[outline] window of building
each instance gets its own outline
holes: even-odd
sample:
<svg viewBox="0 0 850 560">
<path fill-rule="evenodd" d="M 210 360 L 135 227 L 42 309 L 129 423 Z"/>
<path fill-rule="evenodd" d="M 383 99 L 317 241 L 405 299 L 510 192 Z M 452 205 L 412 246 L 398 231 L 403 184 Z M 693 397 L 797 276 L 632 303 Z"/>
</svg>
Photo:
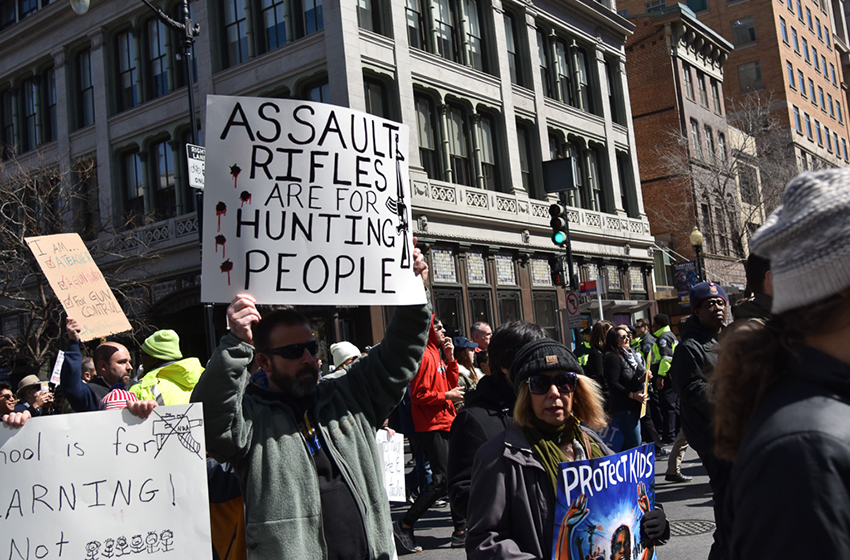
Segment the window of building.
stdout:
<svg viewBox="0 0 850 560">
<path fill-rule="evenodd" d="M 481 167 L 483 178 L 483 188 L 490 190 L 498 190 L 498 169 L 496 163 L 495 140 L 494 136 L 495 132 L 493 119 L 489 115 L 481 114 L 479 118 L 480 150 Z"/>
<path fill-rule="evenodd" d="M 540 77 L 544 95 L 551 98 L 552 96 L 552 87 L 550 80 L 548 58 L 546 53 L 547 47 L 547 42 L 542 32 L 538 30 L 536 34 L 537 36 L 538 56 Z"/>
<path fill-rule="evenodd" d="M 841 139 L 842 147 L 843 156 L 846 162 L 848 159 L 848 153 L 847 144 L 845 139 Z"/>
<path fill-rule="evenodd" d="M 806 94 L 806 89 L 805 78 L 803 72 L 800 70 L 797 71 L 800 92 L 803 97 L 806 97 L 807 93 Z"/>
<path fill-rule="evenodd" d="M 763 89 L 764 85 L 759 61 L 749 62 L 738 66 L 738 74 L 741 93 L 746 93 Z"/>
<path fill-rule="evenodd" d="M 417 94 L 415 101 L 417 116 L 420 162 L 429 178 L 434 179 L 440 179 L 439 157 L 438 157 L 436 140 L 437 136 L 435 126 L 435 117 L 433 109 L 433 104 L 429 98 Z"/>
<path fill-rule="evenodd" d="M 822 132 L 820 124 L 818 120 L 815 120 L 815 128 L 817 140 L 817 142 L 819 146 L 823 146 L 823 141 Z"/>
<path fill-rule="evenodd" d="M 826 142 L 828 152 L 832 152 L 832 144 L 831 135 L 829 130 L 828 127 L 824 126 L 824 134 Z"/>
<path fill-rule="evenodd" d="M 468 55 L 468 65 L 478 70 L 485 71 L 485 59 L 483 49 L 482 31 L 480 23 L 480 6 L 478 0 L 464 0 L 464 4 L 466 21 L 466 33 L 467 43 L 466 47 Z"/>
<path fill-rule="evenodd" d="M 663 9 L 666 5 L 665 0 L 652 0 L 652 1 L 645 3 L 645 9 L 647 13 L 659 11 Z"/>
<path fill-rule="evenodd" d="M 797 31 L 792 26 L 791 30 L 792 40 L 793 46 L 795 53 L 800 54 L 799 41 Z"/>
<path fill-rule="evenodd" d="M 520 63 L 517 45 L 516 23 L 513 15 L 505 12 L 504 20 L 505 32 L 508 56 L 508 59 L 511 82 L 518 85 L 522 85 L 520 78 Z"/>
<path fill-rule="evenodd" d="M 449 156 L 452 174 L 452 182 L 473 187 L 473 178 L 470 157 L 469 119 L 465 109 L 458 105 L 449 105 L 447 112 Z"/>
<path fill-rule="evenodd" d="M 808 80 L 809 90 L 809 92 L 812 103 L 816 106 L 817 106 L 817 100 L 816 96 L 814 83 L 812 79 L 810 77 Z"/>
<path fill-rule="evenodd" d="M 47 112 L 44 129 L 44 141 L 47 142 L 57 139 L 57 98 L 55 78 L 55 70 L 52 68 L 45 73 L 44 78 L 46 83 L 45 87 L 44 96 Z"/>
<path fill-rule="evenodd" d="M 455 20 L 453 11 L 449 0 L 434 0 L 432 14 L 433 12 L 436 41 L 436 53 L 444 58 L 458 62 L 454 39 L 455 27 Z"/>
<path fill-rule="evenodd" d="M 156 98 L 166 94 L 169 90 L 168 61 L 166 45 L 166 40 L 168 36 L 168 30 L 163 22 L 155 18 L 148 21 L 147 29 L 148 81 L 149 98 Z"/>
<path fill-rule="evenodd" d="M 591 210 L 603 212 L 607 211 L 607 201 L 604 195 L 603 188 L 602 179 L 599 168 L 599 154 L 597 149 L 592 148 L 587 150 L 587 170 L 586 168 L 588 193 L 591 203 Z"/>
<path fill-rule="evenodd" d="M 427 44 L 425 37 L 425 27 L 423 24 L 421 2 L 423 0 L 405 0 L 405 10 L 407 25 L 408 41 L 411 47 L 424 50 Z"/>
<path fill-rule="evenodd" d="M 784 18 L 780 16 L 780 28 L 782 40 L 787 44 L 789 42 L 786 22 Z"/>
<path fill-rule="evenodd" d="M 702 159 L 702 144 L 700 134 L 699 124 L 696 120 L 692 119 L 690 121 L 692 146 L 695 158 Z"/>
<path fill-rule="evenodd" d="M 823 34 L 822 29 L 819 18 L 815 17 L 815 24 L 816 30 L 818 37 L 819 40 L 823 41 Z"/>
<path fill-rule="evenodd" d="M 330 103 L 329 94 L 329 85 L 327 80 L 320 83 L 316 83 L 306 89 L 304 99 L 320 103 Z"/>
<path fill-rule="evenodd" d="M 323 9 L 322 0 L 302 0 L 304 12 L 303 17 L 305 28 L 305 35 L 309 35 L 323 29 Z"/>
<path fill-rule="evenodd" d="M 801 4 L 801 0 L 796 0 L 796 10 L 798 17 L 800 21 L 804 21 L 804 15 Z"/>
<path fill-rule="evenodd" d="M 812 47 L 812 52 L 814 68 L 817 73 L 820 73 L 820 66 L 819 59 L 817 51 L 815 47 Z"/>
<path fill-rule="evenodd" d="M 733 43 L 735 47 L 738 47 L 750 44 L 756 42 L 756 36 L 754 24 L 752 16 L 748 16 L 743 18 L 731 21 L 731 24 Z"/>
<path fill-rule="evenodd" d="M 704 250 L 708 253 L 714 253 L 714 245 L 713 241 L 714 237 L 714 229 L 712 223 L 712 219 L 709 207 L 707 203 L 701 203 L 702 231 L 707 234 L 704 237 Z"/>
<path fill-rule="evenodd" d="M 714 162 L 716 158 L 716 154 L 713 131 L 707 124 L 704 128 L 706 139 L 706 150 L 707 160 L 710 162 Z"/>
<path fill-rule="evenodd" d="M 380 18 L 381 12 L 377 3 L 380 0 L 357 0 L 357 6 L 358 24 L 361 28 L 378 33 L 382 33 L 382 27 Z M 281 6 L 285 3 L 281 1 Z"/>
<path fill-rule="evenodd" d="M 802 39 L 802 46 L 804 58 L 807 63 L 811 63 L 810 56 L 807 39 L 804 37 Z"/>
<path fill-rule="evenodd" d="M 800 115 L 800 111 L 797 106 L 793 106 L 793 111 L 795 126 L 795 128 L 798 133 L 802 133 L 802 125 Z"/>
<path fill-rule="evenodd" d="M 729 255 L 730 252 L 729 247 L 729 241 L 727 233 L 723 210 L 719 206 L 715 208 L 715 224 L 714 224 L 717 237 L 717 252 L 724 255 Z"/>
<path fill-rule="evenodd" d="M 136 62 L 137 58 L 136 53 L 136 40 L 132 30 L 128 30 L 119 34 L 116 39 L 117 43 L 118 69 L 118 110 L 122 111 L 139 105 L 138 84 Z"/>
<path fill-rule="evenodd" d="M 38 92 L 36 82 L 31 78 L 24 81 L 18 90 L 22 102 L 21 127 L 21 140 L 19 148 L 20 152 L 25 152 L 34 149 L 39 143 L 37 120 L 37 112 L 36 108 L 38 97 Z"/>
<path fill-rule="evenodd" d="M 683 66 L 683 74 L 685 89 L 686 94 L 689 99 L 694 100 L 695 96 L 691 73 L 691 66 L 685 63 Z"/>
<path fill-rule="evenodd" d="M 820 106 L 823 111 L 826 112 L 826 107 L 823 88 L 820 86 L 818 86 L 818 90 Z"/>
<path fill-rule="evenodd" d="M 703 11 L 708 9 L 708 0 L 688 0 L 687 3 L 688 8 L 689 8 L 696 13 Z"/>
<path fill-rule="evenodd" d="M 813 25 L 811 12 L 809 8 L 807 7 L 805 11 L 806 11 L 806 18 L 807 24 L 809 31 L 813 31 Z"/>
<path fill-rule="evenodd" d="M 521 294 L 520 290 L 499 290 L 497 293 L 500 321 L 502 324 L 513 321 L 517 321 L 522 319 Z"/>
<path fill-rule="evenodd" d="M 517 122 L 517 131 L 518 147 L 520 162 L 520 168 L 523 188 L 530 194 L 532 194 L 532 186 L 531 163 L 532 159 L 529 129 Z"/>
<path fill-rule="evenodd" d="M 261 9 L 261 13 L 263 32 L 263 47 L 266 52 L 282 47 L 287 44 L 288 38 L 287 27 L 291 27 L 292 23 L 289 19 L 285 0 L 264 0 Z M 358 0 L 358 19 L 360 27 L 375 31 L 379 10 L 372 10 L 373 0 Z"/>
<path fill-rule="evenodd" d="M 793 0 L 785 0 L 786 5 L 789 11 L 791 11 L 793 14 Z"/>
<path fill-rule="evenodd" d="M 555 50 L 558 81 L 557 85 L 559 86 L 558 97 L 562 102 L 567 103 L 573 106 L 577 106 L 573 93 L 573 84 L 570 59 L 570 50 L 566 43 L 562 40 L 555 41 Z"/>
<path fill-rule="evenodd" d="M 222 0 L 224 14 L 223 23 L 225 40 L 223 43 L 226 65 L 231 66 L 247 61 L 249 56 L 248 41 L 248 28 L 245 7 L 245 0 Z"/>
<path fill-rule="evenodd" d="M 2 156 L 2 160 L 9 160 L 14 154 L 16 149 L 15 128 L 13 104 L 13 95 L 11 90 L 7 89 L 0 94 L 0 124 L 2 127 Z"/>
<path fill-rule="evenodd" d="M 825 41 L 828 49 L 831 50 L 831 46 L 830 31 L 826 24 L 824 24 L 824 31 Z"/>
<path fill-rule="evenodd" d="M 826 74 L 827 68 L 827 63 L 825 55 L 821 54 L 821 60 L 824 74 Z"/>
<path fill-rule="evenodd" d="M 830 74 L 833 85 L 837 86 L 835 67 L 833 63 L 830 63 Z"/>
<path fill-rule="evenodd" d="M 806 134 L 809 140 L 813 140 L 813 136 L 810 115 L 809 117 L 808 113 L 804 113 L 804 119 L 806 127 Z"/>
<path fill-rule="evenodd" d="M 558 316 L 557 296 L 555 292 L 547 292 L 536 290 L 532 292 L 534 311 L 534 319 L 535 323 L 541 326 L 549 337 L 555 340 L 559 340 Z"/>
<path fill-rule="evenodd" d="M 712 99 L 714 111 L 718 114 L 722 114 L 722 110 L 719 89 L 719 85 L 718 81 L 711 77 L 711 89 Z"/>
<path fill-rule="evenodd" d="M 604 64 L 606 72 L 608 96 L 612 120 L 619 124 L 626 125 L 625 111 L 623 105 L 624 101 L 619 93 L 623 91 L 621 79 L 620 67 L 618 62 L 614 60 L 605 60 Z"/>
<path fill-rule="evenodd" d="M 721 162 L 727 161 L 727 146 L 725 136 L 723 133 L 718 133 L 718 155 Z"/>
<path fill-rule="evenodd" d="M 584 156 L 584 152 L 574 143 L 570 143 L 568 150 L 568 156 L 571 162 L 573 178 L 576 186 L 575 190 L 568 191 L 567 195 L 568 205 L 590 209 L 590 201 L 586 194 L 587 176 L 587 163 Z"/>
<path fill-rule="evenodd" d="M 128 227 L 141 226 L 145 221 L 144 190 L 144 177 L 141 156 L 138 150 L 124 154 L 123 159 L 124 189 L 124 215 L 125 225 Z"/>
<path fill-rule="evenodd" d="M 576 71 L 576 77 L 577 99 L 579 108 L 589 112 L 594 112 L 592 101 L 592 96 L 590 80 L 590 76 L 587 63 L 587 56 L 584 50 L 580 49 L 575 51 Z"/>
<path fill-rule="evenodd" d="M 389 109 L 389 99 L 386 86 L 380 81 L 373 78 L 364 78 L 364 86 L 366 101 L 366 111 L 370 114 L 389 119 L 392 118 Z"/>
<path fill-rule="evenodd" d="M 758 203 L 758 186 L 756 169 L 750 165 L 742 163 L 738 163 L 737 168 L 742 201 L 753 206 Z"/>
<path fill-rule="evenodd" d="M 700 103 L 703 107 L 708 108 L 708 98 L 706 86 L 706 76 L 701 72 L 697 70 L 697 81 L 698 89 L 699 93 Z"/>
<path fill-rule="evenodd" d="M 839 124 L 843 124 L 843 118 L 840 104 L 838 100 L 836 98 L 835 103 L 835 110 Z"/>
<path fill-rule="evenodd" d="M 793 67 L 791 61 L 786 61 L 786 68 L 789 84 L 791 88 L 796 89 Z"/>
<path fill-rule="evenodd" d="M 94 123 L 94 90 L 90 51 L 86 50 L 79 53 L 77 57 L 77 84 L 79 93 L 77 118 L 78 128 L 88 126 Z"/>
<path fill-rule="evenodd" d="M 152 151 L 153 176 L 154 181 L 153 190 L 153 204 L 154 214 L 153 219 L 157 221 L 170 218 L 176 215 L 176 200 L 173 152 L 169 141 L 163 141 L 154 145 Z"/>
</svg>

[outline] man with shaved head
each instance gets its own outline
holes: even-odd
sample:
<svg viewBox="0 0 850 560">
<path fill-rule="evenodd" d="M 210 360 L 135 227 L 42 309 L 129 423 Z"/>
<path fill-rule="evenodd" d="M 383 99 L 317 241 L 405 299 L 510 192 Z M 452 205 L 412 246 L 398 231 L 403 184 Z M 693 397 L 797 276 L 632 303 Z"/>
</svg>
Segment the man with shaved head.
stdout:
<svg viewBox="0 0 850 560">
<path fill-rule="evenodd" d="M 125 346 L 116 342 L 106 342 L 99 345 L 95 350 L 93 357 L 96 375 L 86 384 L 82 379 L 82 356 L 80 348 L 80 325 L 75 319 L 68 317 L 66 321 L 66 329 L 69 339 L 69 344 L 62 367 L 60 385 L 67 401 L 75 412 L 95 411 L 100 409 L 101 401 L 113 388 L 126 389 L 122 378 L 133 371 L 129 352 Z"/>
</svg>

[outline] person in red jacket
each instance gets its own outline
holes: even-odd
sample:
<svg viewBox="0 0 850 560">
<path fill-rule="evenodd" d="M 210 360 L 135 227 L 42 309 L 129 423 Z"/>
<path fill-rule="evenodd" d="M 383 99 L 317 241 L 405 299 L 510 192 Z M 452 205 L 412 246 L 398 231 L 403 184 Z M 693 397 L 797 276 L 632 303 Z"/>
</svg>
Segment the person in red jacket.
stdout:
<svg viewBox="0 0 850 560">
<path fill-rule="evenodd" d="M 418 437 L 429 461 L 432 473 L 432 483 L 421 493 L 402 519 L 393 524 L 394 533 L 401 548 L 412 553 L 422 552 L 422 548 L 415 543 L 413 527 L 416 522 L 437 500 L 447 494 L 447 467 L 450 429 L 456 415 L 455 403 L 463 400 L 463 389 L 458 387 L 459 368 L 454 358 L 452 339 L 445 335 L 445 328 L 437 317 L 433 315 L 428 340 L 418 372 L 410 384 L 412 416 Z M 463 547 L 465 539 L 465 521 L 453 513 L 454 532 L 452 536 L 452 547 Z"/>
</svg>

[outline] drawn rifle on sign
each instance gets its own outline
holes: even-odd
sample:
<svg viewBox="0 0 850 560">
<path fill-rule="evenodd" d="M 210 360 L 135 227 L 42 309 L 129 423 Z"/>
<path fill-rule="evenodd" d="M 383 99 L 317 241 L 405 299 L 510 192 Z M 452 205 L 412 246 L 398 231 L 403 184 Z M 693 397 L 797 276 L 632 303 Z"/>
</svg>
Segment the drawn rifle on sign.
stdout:
<svg viewBox="0 0 850 560">
<path fill-rule="evenodd" d="M 407 217 L 407 206 L 405 202 L 405 195 L 401 172 L 400 162 L 405 160 L 399 148 L 399 137 L 397 134 L 396 139 L 396 165 L 397 197 L 394 201 L 392 198 L 387 199 L 386 205 L 391 212 L 397 213 L 399 222 L 397 229 L 397 233 L 402 235 L 402 252 L 400 264 L 400 268 L 410 268 L 411 262 L 408 244 L 409 225 Z"/>
<path fill-rule="evenodd" d="M 157 447 L 160 451 L 170 435 L 176 434 L 183 447 L 192 452 L 198 454 L 201 448 L 200 443 L 195 440 L 191 434 L 191 428 L 198 427 L 203 425 L 203 419 L 198 419 L 190 420 L 184 415 L 176 415 L 169 413 L 162 416 L 153 423 L 153 435 L 157 436 Z"/>
</svg>

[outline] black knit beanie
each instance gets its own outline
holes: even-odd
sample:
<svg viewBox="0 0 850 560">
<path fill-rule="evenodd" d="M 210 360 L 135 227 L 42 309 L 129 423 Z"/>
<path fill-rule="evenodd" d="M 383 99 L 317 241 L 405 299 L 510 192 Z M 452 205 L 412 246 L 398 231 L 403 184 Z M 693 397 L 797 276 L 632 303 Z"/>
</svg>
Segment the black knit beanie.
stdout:
<svg viewBox="0 0 850 560">
<path fill-rule="evenodd" d="M 572 351 L 562 344 L 549 338 L 542 338 L 530 342 L 521 347 L 517 353 L 510 369 L 510 378 L 516 387 L 530 376 L 543 371 L 556 370 L 561 370 L 584 374 L 583 370 Z"/>
</svg>

